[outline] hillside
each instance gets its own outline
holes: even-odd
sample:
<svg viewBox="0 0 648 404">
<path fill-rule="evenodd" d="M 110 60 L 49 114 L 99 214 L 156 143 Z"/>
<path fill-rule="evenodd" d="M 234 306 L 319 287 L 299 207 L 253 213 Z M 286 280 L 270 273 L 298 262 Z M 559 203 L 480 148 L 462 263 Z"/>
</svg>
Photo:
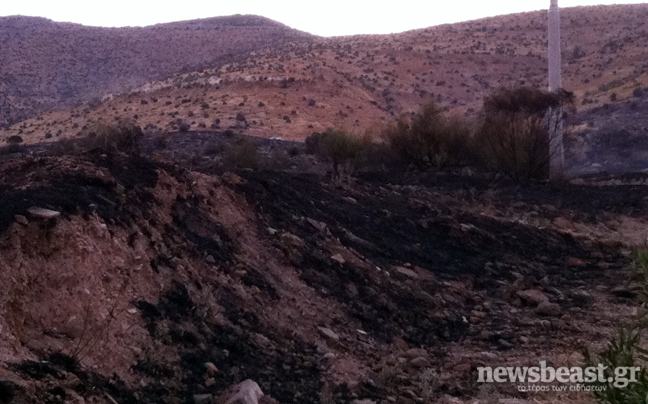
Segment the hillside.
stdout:
<svg viewBox="0 0 648 404">
<path fill-rule="evenodd" d="M 0 61 L 0 127 L 19 121 L 46 107 L 77 104 L 87 102 L 108 92 L 122 90 L 181 73 L 221 65 L 257 49 L 278 46 L 289 40 L 304 39 L 310 36 L 262 17 L 238 15 L 158 25 L 141 28 L 106 28 L 88 27 L 76 24 L 55 22 L 46 19 L 20 16 L 0 18 L 0 47 L 2 54 Z"/>
<path fill-rule="evenodd" d="M 600 351 L 621 322 L 634 320 L 644 290 L 633 272 L 631 249 L 645 242 L 648 177 L 589 179 L 556 187 L 541 185 L 492 187 L 485 177 L 442 173 L 408 178 L 388 172 L 368 172 L 349 183 L 335 183 L 304 171 L 242 170 L 235 173 L 195 172 L 150 156 L 98 151 L 0 161 L 0 332 L 0 403 L 58 404 L 225 403 L 216 399 L 229 385 L 252 378 L 267 395 L 259 404 L 353 404 L 424 403 L 459 404 L 496 402 L 512 404 L 593 403 L 592 396 L 583 392 L 531 394 L 519 391 L 512 382 L 488 386 L 475 382 L 478 366 L 528 366 L 544 359 L 562 367 L 582 364 L 581 348 Z"/>
<path fill-rule="evenodd" d="M 28 142 L 43 141 L 49 132 L 52 138 L 83 135 L 99 121 L 110 122 L 117 117 L 135 119 L 141 126 L 162 131 L 176 131 L 180 122 L 189 124 L 191 130 L 214 129 L 236 129 L 254 136 L 301 140 L 313 132 L 332 127 L 359 133 L 376 128 L 403 113 L 417 110 L 423 104 L 435 99 L 452 114 L 473 116 L 478 113 L 483 97 L 498 87 L 518 85 L 546 86 L 546 12 L 540 11 L 435 27 L 392 35 L 321 38 L 279 46 L 249 54 L 245 60 L 149 83 L 132 92 L 106 97 L 103 103 L 54 111 L 13 126 L 4 136 L 18 134 Z M 648 83 L 647 51 L 644 39 L 648 29 L 648 4 L 567 8 L 562 11 L 563 33 L 564 86 L 576 94 L 576 108 L 583 111 L 610 103 L 631 102 Z"/>
</svg>

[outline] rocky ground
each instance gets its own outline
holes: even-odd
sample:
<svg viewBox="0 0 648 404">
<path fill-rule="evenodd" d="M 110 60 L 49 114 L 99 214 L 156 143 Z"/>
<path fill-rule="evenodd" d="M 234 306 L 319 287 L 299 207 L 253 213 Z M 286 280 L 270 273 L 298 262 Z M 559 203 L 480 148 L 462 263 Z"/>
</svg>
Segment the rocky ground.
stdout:
<svg viewBox="0 0 648 404">
<path fill-rule="evenodd" d="M 457 403 L 594 402 L 587 393 L 520 393 L 513 383 L 487 387 L 476 382 L 478 366 L 533 365 L 544 359 L 558 366 L 582 365 L 582 348 L 600 349 L 621 323 L 634 320 L 640 300 L 630 251 L 646 242 L 648 175 L 578 178 L 560 186 L 495 184 L 471 172 L 404 175 L 371 168 L 343 181 L 325 179 L 326 167 L 303 151 L 303 145 L 262 140 L 261 156 L 282 157 L 283 165 L 225 171 L 221 165 L 209 165 L 209 155 L 194 159 L 182 157 L 181 139 L 169 137 L 164 148 L 155 148 L 151 139 L 143 141 L 144 155 L 92 152 L 76 155 L 13 156 L 0 162 L 0 358 L 0 403 L 202 403 L 227 401 L 220 394 L 232 385 L 250 379 L 278 403 Z M 197 140 L 210 138 L 208 134 L 194 134 Z"/>
</svg>

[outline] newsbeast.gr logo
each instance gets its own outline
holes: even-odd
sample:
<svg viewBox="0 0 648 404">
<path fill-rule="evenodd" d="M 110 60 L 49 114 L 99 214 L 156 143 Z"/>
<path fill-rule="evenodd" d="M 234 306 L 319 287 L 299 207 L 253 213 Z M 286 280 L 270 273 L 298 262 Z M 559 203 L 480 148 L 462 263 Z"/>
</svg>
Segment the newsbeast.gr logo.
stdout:
<svg viewBox="0 0 648 404">
<path fill-rule="evenodd" d="M 640 372 L 640 367 L 617 367 L 612 369 L 601 364 L 595 367 L 561 367 L 555 368 L 547 365 L 547 361 L 540 361 L 539 366 L 521 367 L 478 367 L 478 383 L 520 383 L 523 391 L 532 391 L 567 390 L 567 386 L 553 388 L 537 384 L 562 383 L 573 383 L 568 390 L 572 391 L 591 390 L 597 387 L 602 388 L 611 385 L 616 388 L 625 388 L 631 383 L 637 383 L 637 376 Z M 601 384 L 601 386 L 594 386 L 590 384 Z"/>
</svg>

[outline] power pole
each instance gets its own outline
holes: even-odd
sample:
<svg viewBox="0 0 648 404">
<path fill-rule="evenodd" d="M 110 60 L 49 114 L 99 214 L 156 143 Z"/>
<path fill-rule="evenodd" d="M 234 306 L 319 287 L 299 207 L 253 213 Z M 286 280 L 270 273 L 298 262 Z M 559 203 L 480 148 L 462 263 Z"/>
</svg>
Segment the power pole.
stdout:
<svg viewBox="0 0 648 404">
<path fill-rule="evenodd" d="M 561 48 L 560 17 L 560 11 L 558 7 L 558 0 L 551 0 L 550 8 L 548 14 L 548 76 L 549 91 L 554 92 L 559 91 L 562 87 Z M 563 179 L 564 175 L 564 158 L 563 135 L 562 108 L 559 106 L 549 110 L 547 118 L 550 140 L 550 181 L 559 181 Z"/>
</svg>

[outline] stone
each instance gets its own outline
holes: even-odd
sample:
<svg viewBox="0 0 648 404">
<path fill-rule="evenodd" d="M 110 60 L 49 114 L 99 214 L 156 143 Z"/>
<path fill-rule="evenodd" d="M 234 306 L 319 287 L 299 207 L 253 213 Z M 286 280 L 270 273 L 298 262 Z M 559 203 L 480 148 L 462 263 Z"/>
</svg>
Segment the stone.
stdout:
<svg viewBox="0 0 648 404">
<path fill-rule="evenodd" d="M 397 266 L 393 268 L 396 272 L 400 274 L 408 277 L 414 279 L 419 279 L 419 276 L 414 270 L 400 266 Z"/>
<path fill-rule="evenodd" d="M 206 372 L 209 376 L 213 376 L 217 374 L 218 372 L 218 368 L 211 362 L 206 362 L 204 366 L 205 366 Z"/>
<path fill-rule="evenodd" d="M 346 262 L 344 258 L 343 258 L 341 254 L 336 254 L 332 256 L 331 259 L 341 264 L 344 264 Z"/>
<path fill-rule="evenodd" d="M 368 399 L 356 399 L 351 402 L 351 404 L 377 404 L 376 401 L 375 401 Z"/>
<path fill-rule="evenodd" d="M 429 360 L 425 357 L 419 357 L 415 358 L 410 361 L 410 365 L 417 368 L 426 368 L 431 366 L 431 364 Z"/>
<path fill-rule="evenodd" d="M 546 302 L 541 303 L 535 310 L 536 314 L 543 316 L 557 316 L 560 314 L 561 310 L 559 305 L 557 304 L 546 301 Z"/>
<path fill-rule="evenodd" d="M 193 400 L 194 404 L 210 404 L 213 398 L 212 394 L 195 394 L 197 395 L 193 395 Z"/>
<path fill-rule="evenodd" d="M 327 338 L 334 341 L 339 341 L 339 336 L 334 332 L 328 328 L 322 327 L 318 327 L 319 330 L 321 334 L 325 336 Z"/>
<path fill-rule="evenodd" d="M 28 212 L 32 215 L 39 218 L 46 219 L 50 219 L 55 218 L 60 216 L 61 214 L 60 212 L 48 209 L 37 207 L 32 207 L 28 209 Z"/>
<path fill-rule="evenodd" d="M 568 220 L 564 218 L 560 217 L 553 219 L 552 224 L 559 229 L 569 229 L 572 227 L 572 223 Z"/>
<path fill-rule="evenodd" d="M 23 225 L 27 225 L 29 224 L 28 220 L 25 216 L 21 215 L 15 215 L 14 218 L 16 222 Z"/>
<path fill-rule="evenodd" d="M 525 303 L 537 306 L 545 302 L 548 302 L 548 298 L 541 291 L 534 289 L 528 289 L 530 290 L 520 291 L 516 293 Z"/>
<path fill-rule="evenodd" d="M 404 352 L 403 356 L 409 359 L 413 359 L 419 357 L 428 357 L 428 353 L 425 349 L 419 348 L 411 348 Z"/>
<path fill-rule="evenodd" d="M 248 379 L 234 386 L 232 386 L 219 396 L 215 404 L 258 404 L 260 399 L 264 395 L 258 384 L 252 380 Z"/>
<path fill-rule="evenodd" d="M 329 352 L 323 356 L 324 359 L 329 360 L 335 359 L 336 356 L 335 353 Z"/>
</svg>

